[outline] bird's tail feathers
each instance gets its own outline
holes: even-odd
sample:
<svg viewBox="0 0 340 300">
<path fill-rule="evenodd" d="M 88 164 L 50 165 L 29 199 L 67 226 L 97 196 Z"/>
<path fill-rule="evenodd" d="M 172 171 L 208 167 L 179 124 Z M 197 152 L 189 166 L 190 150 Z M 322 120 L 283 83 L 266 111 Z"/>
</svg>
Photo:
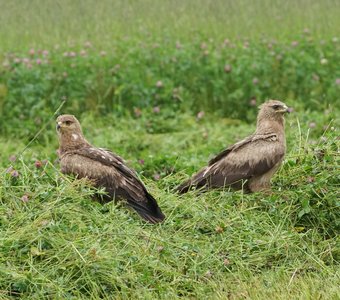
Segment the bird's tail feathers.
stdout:
<svg viewBox="0 0 340 300">
<path fill-rule="evenodd" d="M 186 193 L 190 190 L 192 186 L 192 182 L 190 178 L 189 180 L 188 180 L 176 187 L 175 191 L 180 194 L 182 194 Z"/>
<path fill-rule="evenodd" d="M 199 190 L 202 192 L 204 192 L 209 184 L 208 179 L 204 177 L 204 171 L 206 170 L 202 170 L 199 172 L 191 178 L 178 186 L 176 189 L 177 193 L 182 194 L 186 193 L 193 190 Z"/>
<path fill-rule="evenodd" d="M 153 196 L 146 192 L 146 196 L 148 200 L 149 201 L 145 204 L 139 204 L 138 202 L 134 201 L 132 202 L 128 201 L 129 206 L 133 208 L 142 218 L 153 224 L 159 223 L 163 221 L 165 219 L 165 215 L 162 212 Z"/>
</svg>

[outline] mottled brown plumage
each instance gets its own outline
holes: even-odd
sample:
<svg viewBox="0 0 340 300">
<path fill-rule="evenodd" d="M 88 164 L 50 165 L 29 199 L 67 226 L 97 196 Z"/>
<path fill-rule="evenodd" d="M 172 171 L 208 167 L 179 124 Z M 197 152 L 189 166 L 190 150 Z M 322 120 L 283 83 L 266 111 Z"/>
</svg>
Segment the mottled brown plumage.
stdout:
<svg viewBox="0 0 340 300">
<path fill-rule="evenodd" d="M 242 189 L 247 192 L 253 192 L 266 190 L 270 190 L 270 180 L 281 164 L 285 154 L 286 148 L 284 126 L 284 119 L 283 115 L 288 111 L 288 107 L 280 101 L 276 100 L 269 100 L 260 106 L 260 108 L 257 119 L 257 126 L 256 130 L 253 134 L 239 142 L 229 147 L 209 161 L 208 165 L 201 170 L 189 180 L 180 185 L 176 190 L 180 193 L 185 193 L 192 189 L 199 189 L 203 191 L 216 188 L 230 187 L 236 189 Z"/>
<path fill-rule="evenodd" d="M 126 166 L 122 158 L 105 149 L 94 147 L 84 138 L 79 121 L 72 115 L 62 115 L 57 118 L 57 128 L 59 143 L 58 155 L 60 160 L 61 170 L 63 174 L 72 174 L 80 178 L 89 178 L 96 188 L 104 187 L 107 193 L 103 198 L 104 201 L 119 200 L 125 200 L 128 205 L 134 209 L 143 218 L 152 223 L 157 223 L 163 221 L 165 217 L 153 196 L 148 193 L 144 185 L 136 175 L 135 172 Z"/>
</svg>

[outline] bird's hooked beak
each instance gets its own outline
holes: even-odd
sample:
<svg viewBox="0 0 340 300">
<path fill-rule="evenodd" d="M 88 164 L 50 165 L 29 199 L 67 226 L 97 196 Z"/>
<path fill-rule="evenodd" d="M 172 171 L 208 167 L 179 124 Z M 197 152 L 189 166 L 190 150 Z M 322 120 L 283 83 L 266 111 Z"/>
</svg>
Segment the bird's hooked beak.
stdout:
<svg viewBox="0 0 340 300">
<path fill-rule="evenodd" d="M 291 112 L 289 107 L 285 105 L 283 106 L 284 112 L 285 113 L 290 113 Z"/>
<path fill-rule="evenodd" d="M 285 114 L 286 113 L 290 113 L 290 110 L 288 106 L 284 105 L 282 105 L 282 110 L 281 108 L 278 112 Z"/>
<path fill-rule="evenodd" d="M 59 131 L 61 127 L 62 123 L 63 122 L 57 122 L 56 126 L 56 130 Z"/>
</svg>

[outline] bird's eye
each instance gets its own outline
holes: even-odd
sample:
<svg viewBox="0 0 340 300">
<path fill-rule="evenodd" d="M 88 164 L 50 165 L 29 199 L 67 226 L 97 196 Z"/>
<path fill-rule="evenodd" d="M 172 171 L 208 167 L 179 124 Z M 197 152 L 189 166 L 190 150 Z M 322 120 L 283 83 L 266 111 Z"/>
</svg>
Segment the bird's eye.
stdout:
<svg viewBox="0 0 340 300">
<path fill-rule="evenodd" d="M 280 105 L 273 105 L 273 107 L 272 105 L 273 109 L 277 110 L 278 109 L 280 108 Z"/>
<path fill-rule="evenodd" d="M 72 122 L 70 121 L 65 121 L 65 124 L 68 126 L 72 124 Z"/>
</svg>

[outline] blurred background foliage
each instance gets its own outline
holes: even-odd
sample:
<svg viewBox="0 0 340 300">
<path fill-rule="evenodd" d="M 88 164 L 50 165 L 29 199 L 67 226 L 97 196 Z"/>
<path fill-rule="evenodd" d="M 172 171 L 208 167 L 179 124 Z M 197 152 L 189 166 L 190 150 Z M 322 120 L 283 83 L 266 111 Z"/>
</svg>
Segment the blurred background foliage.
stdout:
<svg viewBox="0 0 340 300">
<path fill-rule="evenodd" d="M 259 1 L 251 5 L 246 1 L 163 1 L 161 5 L 154 5 L 152 1 L 58 1 L 17 1 L 0 1 L 0 39 L 1 43 L 0 92 L 1 132 L 28 135 L 54 112 L 64 98 L 68 100 L 64 110 L 79 115 L 90 112 L 102 117 L 108 114 L 140 116 L 143 110 L 157 110 L 165 117 L 173 117 L 183 112 L 190 112 L 194 115 L 201 111 L 213 113 L 219 116 L 253 121 L 256 115 L 256 106 L 268 98 L 282 99 L 291 106 L 306 111 L 323 111 L 327 109 L 339 109 L 340 71 L 340 44 L 337 36 L 340 25 L 336 14 L 339 10 L 339 1 Z M 21 124 L 25 124 L 25 129 L 19 128 Z"/>
</svg>

